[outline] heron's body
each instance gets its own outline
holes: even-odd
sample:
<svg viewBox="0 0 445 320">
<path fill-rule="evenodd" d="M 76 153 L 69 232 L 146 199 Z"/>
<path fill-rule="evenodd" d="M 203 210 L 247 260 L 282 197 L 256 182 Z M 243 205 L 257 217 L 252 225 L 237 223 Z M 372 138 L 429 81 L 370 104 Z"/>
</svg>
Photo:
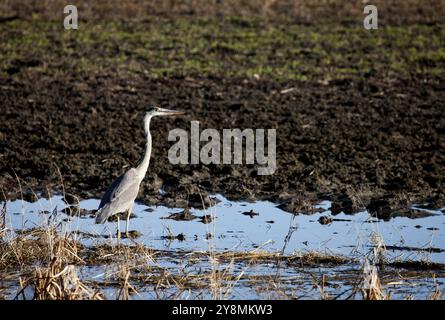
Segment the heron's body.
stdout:
<svg viewBox="0 0 445 320">
<path fill-rule="evenodd" d="M 139 191 L 140 185 L 146 174 L 150 161 L 152 140 L 149 128 L 152 116 L 182 114 L 181 112 L 158 108 L 154 108 L 145 114 L 144 121 L 144 129 L 147 139 L 145 152 L 141 162 L 136 168 L 132 168 L 122 175 L 117 178 L 110 186 L 107 190 L 100 203 L 96 218 L 96 223 L 105 223 L 110 216 L 121 213 L 127 212 L 127 220 L 126 231 L 128 236 L 128 222 L 133 205 Z M 120 237 L 120 231 L 118 236 Z"/>
<path fill-rule="evenodd" d="M 142 181 L 137 173 L 135 168 L 132 168 L 124 174 L 118 177 L 107 190 L 99 206 L 99 211 L 96 219 L 96 223 L 105 223 L 109 216 L 119 213 L 126 212 L 131 209 L 138 194 L 139 188 Z"/>
</svg>

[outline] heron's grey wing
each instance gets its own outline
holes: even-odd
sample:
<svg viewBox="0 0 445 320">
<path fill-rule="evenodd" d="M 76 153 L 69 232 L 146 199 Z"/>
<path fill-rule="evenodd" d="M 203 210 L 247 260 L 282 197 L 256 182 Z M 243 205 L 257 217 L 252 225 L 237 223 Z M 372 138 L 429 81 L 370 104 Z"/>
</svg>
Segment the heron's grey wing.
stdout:
<svg viewBox="0 0 445 320">
<path fill-rule="evenodd" d="M 114 202 L 118 199 L 123 202 L 134 200 L 137 196 L 139 189 L 139 185 L 141 181 L 135 169 L 133 168 L 124 174 L 118 177 L 111 185 L 106 192 L 99 206 L 99 209 L 106 205 L 108 203 Z"/>
<path fill-rule="evenodd" d="M 134 167 L 124 174 L 115 180 L 108 189 L 103 198 L 99 206 L 99 210 L 100 209 L 107 205 L 113 205 L 114 210 L 127 210 L 126 206 L 127 204 L 131 205 L 136 198 L 139 191 L 139 187 L 141 180 Z"/>
<path fill-rule="evenodd" d="M 100 204 L 98 209 L 101 209 L 105 204 L 110 202 L 114 194 L 115 194 L 125 175 L 126 174 L 122 174 L 122 175 L 115 179 L 112 183 L 108 188 L 101 200 Z"/>
<path fill-rule="evenodd" d="M 127 210 L 133 203 L 138 193 L 141 180 L 134 168 L 130 170 L 115 180 L 107 190 L 99 206 L 97 221 L 105 221 L 110 216 Z"/>
</svg>

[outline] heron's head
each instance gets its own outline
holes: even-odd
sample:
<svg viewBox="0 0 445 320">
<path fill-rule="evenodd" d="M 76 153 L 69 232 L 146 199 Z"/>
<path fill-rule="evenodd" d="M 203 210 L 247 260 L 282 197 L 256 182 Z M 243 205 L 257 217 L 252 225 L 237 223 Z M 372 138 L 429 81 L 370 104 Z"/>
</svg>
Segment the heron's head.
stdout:
<svg viewBox="0 0 445 320">
<path fill-rule="evenodd" d="M 147 111 L 146 116 L 146 117 L 149 116 L 151 117 L 156 116 L 162 116 L 167 115 L 165 116 L 174 115 L 181 115 L 185 113 L 186 112 L 181 111 L 165 109 L 165 108 L 156 107 L 152 107 Z"/>
<path fill-rule="evenodd" d="M 182 111 L 181 111 L 165 109 L 165 108 L 156 107 L 153 107 L 149 108 L 145 115 L 144 120 L 144 128 L 147 134 L 149 128 L 149 124 L 152 117 L 157 116 L 166 116 L 181 115 L 186 113 Z"/>
</svg>

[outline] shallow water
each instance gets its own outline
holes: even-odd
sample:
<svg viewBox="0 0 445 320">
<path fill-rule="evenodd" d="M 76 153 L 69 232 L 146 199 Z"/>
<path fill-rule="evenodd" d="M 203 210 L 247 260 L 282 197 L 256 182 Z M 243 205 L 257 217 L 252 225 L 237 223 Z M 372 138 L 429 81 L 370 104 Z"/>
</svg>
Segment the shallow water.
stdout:
<svg viewBox="0 0 445 320">
<path fill-rule="evenodd" d="M 206 210 L 190 209 L 191 213 L 196 216 L 210 215 L 214 218 L 212 222 L 205 224 L 199 219 L 188 221 L 177 221 L 166 218 L 172 214 L 184 211 L 180 208 L 169 208 L 161 206 L 147 206 L 136 202 L 133 211 L 136 216 L 130 220 L 130 230 L 138 230 L 142 235 L 135 239 L 120 239 L 125 244 L 143 244 L 153 249 L 179 252 L 202 251 L 238 251 L 242 252 L 258 250 L 288 254 L 313 251 L 350 257 L 359 261 L 371 252 L 374 244 L 371 240 L 377 234 L 386 246 L 445 249 L 445 215 L 440 211 L 434 211 L 432 216 L 416 219 L 397 217 L 389 221 L 377 220 L 365 211 L 352 215 L 341 213 L 332 217 L 339 220 L 326 225 L 319 224 L 318 219 L 322 216 L 331 216 L 329 201 L 323 201 L 316 206 L 320 212 L 310 215 L 293 215 L 278 208 L 276 204 L 267 201 L 247 202 L 230 201 L 219 195 L 215 195 L 220 202 Z M 63 221 L 63 230 L 68 232 L 78 230 L 88 235 L 78 239 L 88 247 L 110 242 L 110 235 L 116 243 L 117 222 L 110 222 L 100 225 L 94 224 L 94 217 L 89 215 L 72 217 L 65 215 L 62 211 L 66 206 L 59 194 L 49 199 L 42 198 L 33 203 L 20 200 L 7 201 L 7 227 L 14 230 L 27 229 L 45 226 L 49 219 Z M 314 290 L 312 274 L 334 276 L 324 290 L 332 296 L 345 297 L 356 275 L 357 265 L 342 265 L 333 267 L 310 269 L 284 268 L 280 269 L 280 280 L 287 290 L 297 289 L 301 292 L 311 292 L 306 294 L 300 294 L 298 298 L 319 298 L 318 290 Z M 409 294 L 424 298 L 434 290 L 436 282 L 424 277 L 418 277 L 414 280 L 404 279 L 403 287 L 393 293 L 394 298 L 402 298 Z M 389 260 L 423 260 L 445 263 L 445 252 L 432 253 L 427 251 L 390 249 L 385 254 Z M 189 273 L 198 273 L 211 268 L 209 262 L 204 260 L 197 265 L 190 265 L 175 258 L 170 259 L 165 257 L 159 260 L 160 265 L 174 273 L 182 268 Z M 268 293 L 263 295 L 255 289 L 253 280 L 242 279 L 235 287 L 229 298 L 251 299 L 273 297 Z M 235 272 L 242 272 L 251 276 L 269 276 L 277 272 L 276 265 L 263 264 L 246 266 L 241 263 L 233 266 Z M 106 266 L 80 266 L 79 271 L 84 279 L 101 281 Z M 100 203 L 98 199 L 82 200 L 79 205 L 83 210 L 95 210 Z M 158 298 L 148 286 L 142 286 L 139 290 L 140 295 L 133 298 Z M 181 298 L 209 298 L 209 295 L 192 291 Z M 113 288 L 105 287 L 104 291 L 109 299 L 115 297 L 117 291 Z M 167 240 L 165 236 L 182 234 L 184 240 Z M 125 229 L 125 221 L 120 221 L 121 231 Z M 11 298 L 16 288 L 11 283 Z M 442 283 L 444 279 L 437 277 L 435 281 Z M 243 214 L 252 210 L 254 216 Z M 222 270 L 227 269 L 227 265 L 221 264 Z"/>
<path fill-rule="evenodd" d="M 284 249 L 284 254 L 291 254 L 297 251 L 320 251 L 349 256 L 359 254 L 366 254 L 372 244 L 370 240 L 373 234 L 379 234 L 386 246 L 426 248 L 432 247 L 445 249 L 445 215 L 439 211 L 433 211 L 433 216 L 415 219 L 404 217 L 396 217 L 388 221 L 374 219 L 365 211 L 353 215 L 339 214 L 332 218 L 345 221 L 335 221 L 325 226 L 317 221 L 322 216 L 331 216 L 329 201 L 324 201 L 315 207 L 324 209 L 312 215 L 301 215 L 295 216 L 280 209 L 273 203 L 265 201 L 251 202 L 231 202 L 220 195 L 215 196 L 220 202 L 206 210 L 189 210 L 196 216 L 212 215 L 215 219 L 211 223 L 203 224 L 200 219 L 189 221 L 178 221 L 166 218 L 173 213 L 180 213 L 184 209 L 159 206 L 148 206 L 136 203 L 132 211 L 138 216 L 130 219 L 130 230 L 138 230 L 142 235 L 134 241 L 156 249 L 185 250 L 194 250 L 207 251 L 211 245 L 218 251 L 250 251 L 258 248 L 269 251 L 280 251 Z M 14 230 L 40 226 L 56 208 L 60 211 L 66 207 L 61 196 L 54 196 L 51 200 L 41 199 L 31 204 L 21 200 L 7 202 L 8 222 Z M 115 235 L 117 230 L 117 222 L 108 222 L 103 225 L 94 224 L 94 218 L 85 217 L 69 217 L 69 228 L 97 235 Z M 426 253 L 431 261 L 445 263 L 445 252 L 438 253 L 404 250 L 388 250 L 391 258 L 397 257 L 413 260 L 425 258 Z M 96 210 L 100 200 L 91 199 L 80 202 L 80 208 L 88 210 Z M 184 240 L 166 240 L 164 236 L 183 234 Z M 120 220 L 121 232 L 125 230 L 125 221 Z M 242 213 L 251 211 L 257 214 L 251 217 Z M 83 239 L 85 244 L 93 244 L 91 238 Z M 291 232 L 290 241 L 285 245 L 285 238 Z M 122 239 L 124 243 L 130 243 L 134 240 Z M 212 234 L 214 238 L 208 239 L 208 234 Z"/>
</svg>

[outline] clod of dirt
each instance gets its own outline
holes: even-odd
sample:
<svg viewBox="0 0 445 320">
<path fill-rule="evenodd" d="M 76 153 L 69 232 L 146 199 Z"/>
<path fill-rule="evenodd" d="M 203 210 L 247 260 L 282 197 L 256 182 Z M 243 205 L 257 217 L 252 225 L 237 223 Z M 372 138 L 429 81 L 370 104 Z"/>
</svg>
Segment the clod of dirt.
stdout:
<svg viewBox="0 0 445 320">
<path fill-rule="evenodd" d="M 319 223 L 323 225 L 329 224 L 332 223 L 332 218 L 327 216 L 321 216 L 318 220 Z"/>
<path fill-rule="evenodd" d="M 79 211 L 79 209 L 75 207 L 67 207 L 63 209 L 62 208 L 61 212 L 69 216 L 77 216 Z"/>
<path fill-rule="evenodd" d="M 391 198 L 385 199 L 380 198 L 376 199 L 372 199 L 367 207 L 367 208 L 371 215 L 379 219 L 382 219 L 388 222 L 391 218 L 398 217 L 421 218 L 430 216 L 434 215 L 433 213 L 426 211 L 414 209 L 410 208 L 406 202 L 404 201 L 401 202 Z"/>
<path fill-rule="evenodd" d="M 175 236 L 176 235 L 170 234 L 166 236 L 162 236 L 161 238 L 165 240 L 169 240 L 171 241 L 176 240 L 181 241 L 185 241 L 185 239 L 186 239 L 184 234 L 183 233 L 179 233 L 179 234 Z"/>
<path fill-rule="evenodd" d="M 332 203 L 330 209 L 333 215 L 336 215 L 340 213 L 340 212 L 344 212 L 346 214 L 353 214 L 358 212 L 362 210 L 362 209 L 359 205 L 357 199 L 355 199 L 346 193 L 344 189 L 343 193 L 336 197 Z"/>
<path fill-rule="evenodd" d="M 35 193 L 31 192 L 28 192 L 23 194 L 23 200 L 28 202 L 33 203 L 37 201 L 38 199 L 37 195 Z"/>
<path fill-rule="evenodd" d="M 250 218 L 253 218 L 255 216 L 259 216 L 259 213 L 252 211 L 254 210 L 249 210 L 251 211 L 242 212 L 243 215 L 250 216 Z"/>
<path fill-rule="evenodd" d="M 424 270 L 445 270 L 445 265 L 440 263 L 429 262 L 421 261 L 394 261 L 396 262 L 387 263 L 386 266 L 410 270 L 417 270 L 415 271 Z"/>
<path fill-rule="evenodd" d="M 121 238 L 135 239 L 141 237 L 142 235 L 142 233 L 136 230 L 130 230 L 132 231 L 128 231 L 128 238 L 127 235 L 125 232 L 121 232 Z"/>
<path fill-rule="evenodd" d="M 199 221 L 203 223 L 206 224 L 210 223 L 213 219 L 213 217 L 212 216 L 208 214 L 208 215 L 199 216 L 198 218 L 201 220 Z"/>
<path fill-rule="evenodd" d="M 178 221 L 190 221 L 198 218 L 199 217 L 194 215 L 190 212 L 189 208 L 187 208 L 182 211 L 178 213 L 173 213 L 171 214 L 167 217 L 161 218 L 164 219 L 170 219 Z"/>
<path fill-rule="evenodd" d="M 313 214 L 320 211 L 325 211 L 322 209 L 318 209 L 313 207 L 313 203 L 309 200 L 301 197 L 293 197 L 288 199 L 283 203 L 278 206 L 278 208 L 279 208 L 295 215 L 302 213 L 303 214 Z"/>
<path fill-rule="evenodd" d="M 66 193 L 63 199 L 62 199 L 66 204 L 70 205 L 74 205 L 79 203 L 80 202 L 80 198 L 77 196 L 70 193 Z"/>
<path fill-rule="evenodd" d="M 97 210 L 88 210 L 80 208 L 77 206 L 74 206 L 70 207 L 66 207 L 60 211 L 69 216 L 73 216 L 84 217 L 94 218 L 96 215 Z"/>
<path fill-rule="evenodd" d="M 433 196 L 427 199 L 426 202 L 427 204 L 418 207 L 426 209 L 437 210 L 445 207 L 445 193 L 443 192 L 438 192 Z M 445 208 L 441 211 L 444 212 Z"/>
<path fill-rule="evenodd" d="M 431 212 L 407 208 L 409 209 L 401 209 L 394 212 L 393 211 L 392 217 L 407 217 L 413 219 L 422 218 L 432 216 L 435 214 Z"/>
<path fill-rule="evenodd" d="M 188 206 L 197 209 L 203 209 L 211 207 L 215 205 L 219 202 L 220 202 L 218 199 L 204 195 L 200 194 L 190 194 L 188 198 Z"/>
<path fill-rule="evenodd" d="M 118 220 L 118 216 L 121 221 L 127 219 L 127 213 L 123 212 L 123 213 L 116 214 L 109 217 L 107 221 L 110 222 L 116 222 Z M 131 214 L 130 212 L 130 219 L 136 218 L 138 216 L 132 212 Z"/>
</svg>

